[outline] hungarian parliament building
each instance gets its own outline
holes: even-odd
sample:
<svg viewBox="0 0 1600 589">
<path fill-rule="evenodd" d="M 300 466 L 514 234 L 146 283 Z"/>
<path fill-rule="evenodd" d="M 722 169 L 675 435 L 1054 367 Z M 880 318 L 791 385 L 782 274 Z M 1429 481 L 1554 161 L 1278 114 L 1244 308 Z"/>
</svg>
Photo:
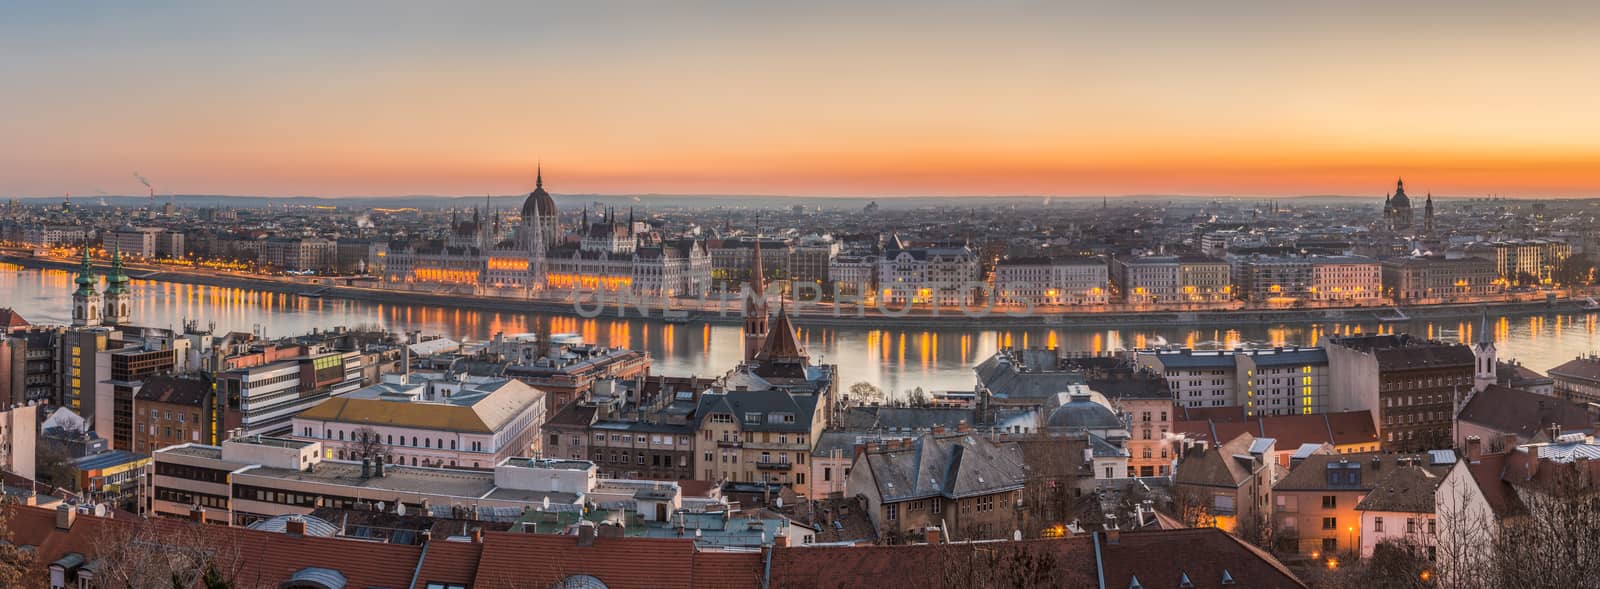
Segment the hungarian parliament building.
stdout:
<svg viewBox="0 0 1600 589">
<path fill-rule="evenodd" d="M 623 291 L 650 297 L 693 297 L 708 291 L 712 276 L 712 260 L 703 239 L 666 239 L 634 219 L 618 220 L 615 211 L 601 212 L 592 222 L 586 210 L 576 231 L 578 239 L 567 239 L 558 224 L 555 203 L 543 187 L 541 171 L 514 227 L 477 210 L 471 220 L 453 220 L 447 239 L 410 242 L 389 252 L 383 279 L 388 287 L 443 292 L 469 292 L 498 296 L 530 296 L 543 291 Z"/>
</svg>

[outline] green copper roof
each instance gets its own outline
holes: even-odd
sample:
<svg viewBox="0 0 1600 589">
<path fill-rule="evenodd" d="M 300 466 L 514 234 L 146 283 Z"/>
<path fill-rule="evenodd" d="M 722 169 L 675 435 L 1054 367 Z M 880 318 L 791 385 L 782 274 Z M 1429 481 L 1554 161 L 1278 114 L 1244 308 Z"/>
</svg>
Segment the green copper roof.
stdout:
<svg viewBox="0 0 1600 589">
<path fill-rule="evenodd" d="M 98 281 L 94 273 L 92 264 L 87 246 L 83 249 L 80 271 L 74 282 L 78 285 L 77 293 L 86 295 L 95 294 L 94 287 Z"/>
<path fill-rule="evenodd" d="M 113 254 L 112 264 L 110 272 L 107 278 L 108 282 L 108 286 L 105 293 L 109 295 L 117 295 L 128 294 L 130 291 L 128 287 L 129 277 L 125 274 L 122 259 L 120 252 L 120 247 L 118 247 Z"/>
</svg>

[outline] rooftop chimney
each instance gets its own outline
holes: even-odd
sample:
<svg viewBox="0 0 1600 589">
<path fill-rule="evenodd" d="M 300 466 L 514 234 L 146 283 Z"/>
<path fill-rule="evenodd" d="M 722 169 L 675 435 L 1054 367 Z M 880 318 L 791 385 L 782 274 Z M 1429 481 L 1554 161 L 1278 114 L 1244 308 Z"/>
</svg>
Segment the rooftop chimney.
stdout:
<svg viewBox="0 0 1600 589">
<path fill-rule="evenodd" d="M 956 429 L 956 433 L 966 433 L 970 432 L 970 427 L 966 420 L 963 419 L 958 422 Z"/>
<path fill-rule="evenodd" d="M 779 531 L 774 538 L 774 547 L 786 548 L 789 544 L 788 535 L 781 531 Z"/>
<path fill-rule="evenodd" d="M 1109 545 L 1120 545 L 1120 530 L 1114 529 L 1105 531 L 1108 546 Z"/>
<path fill-rule="evenodd" d="M 925 530 L 925 540 L 927 544 L 934 545 L 940 544 L 942 541 L 942 530 L 935 526 L 928 526 Z"/>
<path fill-rule="evenodd" d="M 596 535 L 594 523 L 583 519 L 578 526 L 578 536 L 577 545 L 581 547 L 589 547 L 593 546 Z"/>
<path fill-rule="evenodd" d="M 74 523 L 77 515 L 73 507 L 63 503 L 56 508 L 56 528 L 60 530 L 70 530 Z"/>
<path fill-rule="evenodd" d="M 470 533 L 471 543 L 480 544 L 483 542 L 483 531 L 481 527 L 473 527 Z"/>
<path fill-rule="evenodd" d="M 191 507 L 190 518 L 193 523 L 203 524 L 205 521 L 205 516 L 206 512 L 205 508 L 198 506 Z"/>
<path fill-rule="evenodd" d="M 1479 460 L 1482 455 L 1482 441 L 1480 437 L 1476 436 L 1469 436 L 1466 440 L 1465 451 L 1467 460 Z"/>
<path fill-rule="evenodd" d="M 932 433 L 936 435 L 940 435 L 946 433 L 946 428 L 941 424 L 939 425 L 935 425 L 932 429 Z"/>
<path fill-rule="evenodd" d="M 306 532 L 306 523 L 304 519 L 298 516 L 290 516 L 285 523 L 285 534 L 292 536 L 304 536 Z"/>
<path fill-rule="evenodd" d="M 362 462 L 362 466 L 361 477 L 364 479 L 370 478 L 371 474 L 372 462 L 370 458 L 363 457 Z"/>
</svg>

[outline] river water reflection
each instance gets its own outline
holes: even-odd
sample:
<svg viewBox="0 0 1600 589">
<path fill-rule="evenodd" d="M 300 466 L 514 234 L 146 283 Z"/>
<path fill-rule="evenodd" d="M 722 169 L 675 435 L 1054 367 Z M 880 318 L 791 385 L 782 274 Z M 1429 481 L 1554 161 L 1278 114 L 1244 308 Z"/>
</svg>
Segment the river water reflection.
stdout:
<svg viewBox="0 0 1600 589">
<path fill-rule="evenodd" d="M 136 324 L 180 327 L 186 318 L 214 324 L 219 332 L 259 330 L 271 338 L 340 326 L 370 325 L 471 339 L 486 339 L 497 333 L 533 332 L 547 320 L 553 332 L 579 333 L 589 342 L 647 350 L 653 355 L 658 373 L 712 375 L 728 370 L 741 356 L 741 337 L 737 325 L 676 325 L 633 319 L 581 318 L 303 297 L 245 289 L 135 280 L 132 315 Z M 896 393 L 919 387 L 929 390 L 970 389 L 974 381 L 970 367 L 1003 346 L 1058 347 L 1069 351 L 1098 352 L 1172 344 L 1198 348 L 1315 345 L 1332 335 L 1397 331 L 1466 343 L 1477 339 L 1477 321 L 1415 322 L 1407 324 L 1341 323 L 1244 328 L 1177 326 L 1170 328 L 1098 329 L 1064 327 L 1025 329 L 950 328 L 946 329 L 805 328 L 802 321 L 800 335 L 814 358 L 838 365 L 844 384 L 866 380 Z M 1596 314 L 1548 314 L 1493 318 L 1490 325 L 1503 359 L 1515 358 L 1539 372 L 1598 348 Z M 10 306 L 34 323 L 68 323 L 73 273 L 60 270 L 37 270 L 0 265 L 0 306 Z"/>
</svg>

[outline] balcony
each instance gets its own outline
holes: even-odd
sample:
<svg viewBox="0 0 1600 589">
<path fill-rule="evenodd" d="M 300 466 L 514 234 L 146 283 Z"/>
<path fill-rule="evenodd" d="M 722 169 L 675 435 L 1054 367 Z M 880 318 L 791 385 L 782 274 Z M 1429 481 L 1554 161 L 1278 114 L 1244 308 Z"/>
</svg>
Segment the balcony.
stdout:
<svg viewBox="0 0 1600 589">
<path fill-rule="evenodd" d="M 737 440 L 719 440 L 716 445 L 720 448 L 738 448 L 742 446 L 742 442 Z"/>
<path fill-rule="evenodd" d="M 788 470 L 794 463 L 782 462 L 757 462 L 756 465 L 757 469 L 762 470 Z"/>
<path fill-rule="evenodd" d="M 788 443 L 768 442 L 745 442 L 744 447 L 749 449 L 760 450 L 791 451 L 795 451 L 808 452 L 812 449 L 809 444 L 796 443 L 792 442 Z"/>
</svg>

